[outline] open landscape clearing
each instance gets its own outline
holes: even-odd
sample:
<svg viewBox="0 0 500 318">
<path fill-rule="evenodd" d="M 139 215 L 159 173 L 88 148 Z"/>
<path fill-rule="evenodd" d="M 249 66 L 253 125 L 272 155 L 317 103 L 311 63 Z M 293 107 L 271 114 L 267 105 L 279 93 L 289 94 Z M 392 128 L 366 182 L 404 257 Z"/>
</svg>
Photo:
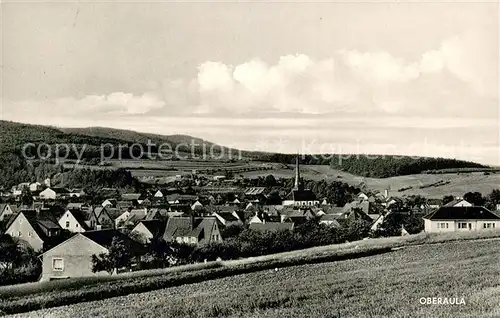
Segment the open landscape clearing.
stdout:
<svg viewBox="0 0 500 318">
<path fill-rule="evenodd" d="M 500 313 L 500 246 L 497 240 L 464 241 L 408 247 L 390 253 L 350 260 L 267 270 L 144 293 L 37 311 L 20 315 L 18 317 L 164 317 L 361 317 L 498 317 Z M 464 297 L 465 305 L 425 305 L 420 303 L 420 297 Z"/>
<path fill-rule="evenodd" d="M 500 184 L 500 174 L 496 173 L 470 172 L 434 174 L 417 174 L 391 177 L 387 178 L 374 178 L 357 176 L 340 170 L 334 169 L 327 165 L 302 165 L 301 174 L 304 179 L 314 180 L 341 181 L 353 186 L 365 186 L 367 190 L 384 192 L 385 189 L 390 189 L 393 196 L 416 195 L 432 198 L 442 198 L 443 193 L 456 196 L 461 196 L 468 191 L 479 192 L 486 196 Z M 124 168 L 130 170 L 135 177 L 142 178 L 162 179 L 179 175 L 190 174 L 194 169 L 198 173 L 223 174 L 225 170 L 230 171 L 237 175 L 250 178 L 264 177 L 271 174 L 278 178 L 294 178 L 294 166 L 290 165 L 254 161 L 228 162 L 212 160 L 189 160 L 167 161 L 135 160 L 110 160 L 111 166 L 88 166 L 82 165 L 78 167 L 97 169 Z M 67 168 L 74 166 L 71 164 L 65 164 Z M 404 191 L 397 191 L 404 188 Z"/>
</svg>

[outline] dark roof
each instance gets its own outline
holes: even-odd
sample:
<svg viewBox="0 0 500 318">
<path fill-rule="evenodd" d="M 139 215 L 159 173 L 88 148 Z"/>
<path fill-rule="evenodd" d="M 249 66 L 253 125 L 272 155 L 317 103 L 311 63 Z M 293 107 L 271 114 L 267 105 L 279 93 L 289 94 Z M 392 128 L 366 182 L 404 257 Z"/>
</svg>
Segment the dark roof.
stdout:
<svg viewBox="0 0 500 318">
<path fill-rule="evenodd" d="M 143 220 L 138 223 L 141 223 L 155 236 L 162 233 L 165 229 L 166 225 L 166 221 L 158 220 Z"/>
<path fill-rule="evenodd" d="M 91 229 L 87 226 L 86 222 L 88 218 L 88 214 L 80 210 L 69 210 L 69 211 L 74 217 L 83 229 L 87 230 Z"/>
<path fill-rule="evenodd" d="M 249 229 L 258 231 L 262 232 L 269 231 L 292 230 L 293 230 L 294 224 L 292 223 L 271 222 L 270 222 L 266 222 L 268 223 L 253 223 L 249 225 Z"/>
<path fill-rule="evenodd" d="M 141 250 L 142 246 L 130 238 L 126 235 L 117 230 L 113 229 L 105 229 L 103 230 L 98 230 L 88 231 L 81 233 L 81 234 L 95 242 L 100 245 L 106 248 L 110 247 L 114 237 L 117 237 L 123 240 L 126 244 L 130 244 L 130 250 L 133 252 L 137 252 Z"/>
<path fill-rule="evenodd" d="M 301 201 L 313 201 L 317 200 L 316 196 L 311 190 L 307 189 L 301 189 L 297 190 L 295 189 L 290 192 L 286 198 L 286 200 Z"/>
<path fill-rule="evenodd" d="M 481 206 L 461 207 L 453 207 L 443 206 L 435 211 L 428 214 L 424 216 L 425 219 L 434 220 L 449 220 L 464 219 L 487 220 L 495 220 L 500 219 L 500 216 L 499 216 L 485 208 Z"/>
<path fill-rule="evenodd" d="M 48 214 L 38 213 L 33 210 L 27 210 L 18 212 L 15 216 L 10 219 L 8 224 L 6 228 L 9 228 L 11 225 L 17 218 L 21 213 L 24 215 L 34 230 L 40 238 L 44 243 L 54 239 L 53 237 L 49 237 L 48 233 L 53 230 L 60 230 L 61 228 L 56 219 L 52 217 Z"/>
<path fill-rule="evenodd" d="M 167 241 L 171 240 L 177 237 L 194 237 L 198 238 L 198 243 L 203 243 L 208 240 L 212 234 L 212 230 L 215 222 L 217 222 L 215 217 L 194 218 L 194 224 L 192 225 L 191 217 L 173 217 L 168 219 L 163 237 Z"/>
<path fill-rule="evenodd" d="M 229 212 L 216 212 L 219 216 L 225 220 L 230 222 L 233 221 L 238 221 L 240 220 L 231 213 Z"/>
<path fill-rule="evenodd" d="M 71 192 L 68 189 L 60 187 L 54 187 L 49 189 L 53 190 L 55 193 L 60 194 L 66 194 Z"/>
</svg>

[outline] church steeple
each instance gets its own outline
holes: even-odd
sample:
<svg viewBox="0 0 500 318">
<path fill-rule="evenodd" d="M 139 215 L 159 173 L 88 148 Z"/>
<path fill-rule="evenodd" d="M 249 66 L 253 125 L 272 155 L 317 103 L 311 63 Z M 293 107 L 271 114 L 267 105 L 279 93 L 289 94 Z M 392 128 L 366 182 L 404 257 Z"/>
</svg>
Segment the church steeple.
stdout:
<svg viewBox="0 0 500 318">
<path fill-rule="evenodd" d="M 299 159 L 299 154 L 297 153 L 296 161 L 295 174 L 295 182 L 294 189 L 298 190 L 299 189 L 301 184 L 300 179 Z"/>
</svg>

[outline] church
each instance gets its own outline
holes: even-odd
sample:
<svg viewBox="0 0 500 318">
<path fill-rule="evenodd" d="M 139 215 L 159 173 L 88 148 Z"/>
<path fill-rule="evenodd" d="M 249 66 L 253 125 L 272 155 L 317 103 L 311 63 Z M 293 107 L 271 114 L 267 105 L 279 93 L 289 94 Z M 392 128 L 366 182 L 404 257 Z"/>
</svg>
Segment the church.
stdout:
<svg viewBox="0 0 500 318">
<path fill-rule="evenodd" d="M 296 159 L 295 178 L 295 183 L 294 187 L 284 200 L 283 203 L 284 206 L 311 206 L 318 205 L 319 201 L 316 197 L 314 193 L 309 189 L 304 189 L 303 183 L 301 182 L 300 177 L 299 157 L 298 154 Z"/>
</svg>

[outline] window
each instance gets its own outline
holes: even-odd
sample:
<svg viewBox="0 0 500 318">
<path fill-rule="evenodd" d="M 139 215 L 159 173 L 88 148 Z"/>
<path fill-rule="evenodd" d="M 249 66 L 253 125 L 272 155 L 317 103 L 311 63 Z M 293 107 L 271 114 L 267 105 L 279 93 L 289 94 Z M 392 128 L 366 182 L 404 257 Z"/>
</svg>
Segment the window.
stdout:
<svg viewBox="0 0 500 318">
<path fill-rule="evenodd" d="M 444 229 L 446 228 L 447 230 L 448 226 L 448 223 L 438 223 L 438 228 Z"/>
<path fill-rule="evenodd" d="M 28 236 L 31 237 L 33 236 L 33 234 L 30 230 L 30 232 L 28 232 Z"/>
<path fill-rule="evenodd" d="M 18 231 L 18 237 L 21 237 L 22 235 L 21 231 Z"/>
<path fill-rule="evenodd" d="M 63 271 L 64 269 L 64 260 L 61 258 L 54 258 L 52 259 L 53 271 Z"/>
<path fill-rule="evenodd" d="M 79 224 L 77 222 L 76 225 L 77 229 L 79 226 Z"/>
<path fill-rule="evenodd" d="M 66 228 L 68 228 L 70 224 L 70 222 L 68 221 L 66 221 Z"/>
<path fill-rule="evenodd" d="M 461 229 L 467 229 L 467 223 L 463 222 L 459 222 L 458 224 L 458 228 Z"/>
<path fill-rule="evenodd" d="M 195 237 L 191 237 L 191 243 L 197 243 L 196 240 L 196 238 Z"/>
<path fill-rule="evenodd" d="M 483 228 L 495 228 L 495 223 L 483 223 Z"/>
</svg>

